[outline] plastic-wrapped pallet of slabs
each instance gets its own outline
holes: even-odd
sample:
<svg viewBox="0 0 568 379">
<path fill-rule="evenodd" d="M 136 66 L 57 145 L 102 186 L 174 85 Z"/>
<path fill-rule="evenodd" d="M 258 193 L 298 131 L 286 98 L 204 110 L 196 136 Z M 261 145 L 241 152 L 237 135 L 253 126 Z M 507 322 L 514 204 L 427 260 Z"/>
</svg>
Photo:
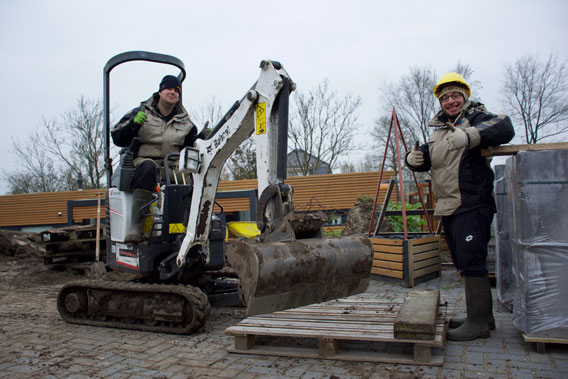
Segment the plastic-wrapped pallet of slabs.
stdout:
<svg viewBox="0 0 568 379">
<path fill-rule="evenodd" d="M 512 312 L 514 293 L 512 263 L 512 254 L 509 233 L 509 214 L 510 210 L 508 201 L 507 182 L 505 164 L 494 166 L 495 178 L 495 197 L 497 208 L 496 216 L 493 224 L 494 229 L 496 252 L 496 283 L 498 300 Z"/>
<path fill-rule="evenodd" d="M 515 285 L 513 311 L 515 326 L 528 337 L 559 338 L 568 338 L 568 301 L 565 301 L 568 287 L 568 276 L 566 270 L 568 263 L 568 150 L 546 150 L 542 151 L 523 151 L 508 159 L 506 166 L 506 175 L 508 179 L 510 204 L 509 221 L 510 237 L 513 254 L 513 272 Z"/>
</svg>

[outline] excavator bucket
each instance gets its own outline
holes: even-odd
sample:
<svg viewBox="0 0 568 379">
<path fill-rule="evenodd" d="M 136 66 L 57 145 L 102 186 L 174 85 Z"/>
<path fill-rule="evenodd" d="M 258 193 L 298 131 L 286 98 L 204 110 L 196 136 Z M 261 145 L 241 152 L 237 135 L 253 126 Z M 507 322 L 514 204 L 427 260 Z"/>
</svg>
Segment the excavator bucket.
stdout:
<svg viewBox="0 0 568 379">
<path fill-rule="evenodd" d="M 271 242 L 265 243 L 248 240 L 238 240 L 229 245 L 227 251 L 227 260 L 240 278 L 239 294 L 243 302 L 247 307 L 247 315 L 263 314 L 344 297 L 364 292 L 367 288 L 372 264 L 372 245 L 369 239 L 362 235 L 325 239 L 311 238 L 285 242 Z"/>
</svg>

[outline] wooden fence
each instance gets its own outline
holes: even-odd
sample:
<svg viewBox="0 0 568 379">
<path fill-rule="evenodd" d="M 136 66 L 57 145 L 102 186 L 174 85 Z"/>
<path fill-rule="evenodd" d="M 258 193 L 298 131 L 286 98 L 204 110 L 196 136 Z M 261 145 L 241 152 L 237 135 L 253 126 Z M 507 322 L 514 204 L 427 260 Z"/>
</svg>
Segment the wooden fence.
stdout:
<svg viewBox="0 0 568 379">
<path fill-rule="evenodd" d="M 105 197 L 105 190 L 85 190 L 83 191 L 72 191 L 0 196 L 0 228 L 18 229 L 29 226 L 45 226 L 65 225 L 72 223 L 80 224 L 85 219 L 96 219 L 97 211 L 96 201 L 97 194 L 101 192 L 103 201 Z M 359 195 L 363 194 L 375 198 L 379 176 L 378 172 L 339 174 L 290 177 L 285 181 L 294 187 L 295 211 L 320 211 L 347 210 L 352 208 Z M 250 198 L 244 195 L 241 197 L 217 199 L 226 213 L 250 210 Z M 253 190 L 257 188 L 257 180 L 239 180 L 237 181 L 223 181 L 219 183 L 218 192 Z M 378 202 L 382 202 L 386 188 L 385 183 L 381 188 Z M 384 180 L 388 180 L 394 173 L 389 171 L 383 175 Z M 74 204 L 78 206 L 69 206 Z"/>
</svg>

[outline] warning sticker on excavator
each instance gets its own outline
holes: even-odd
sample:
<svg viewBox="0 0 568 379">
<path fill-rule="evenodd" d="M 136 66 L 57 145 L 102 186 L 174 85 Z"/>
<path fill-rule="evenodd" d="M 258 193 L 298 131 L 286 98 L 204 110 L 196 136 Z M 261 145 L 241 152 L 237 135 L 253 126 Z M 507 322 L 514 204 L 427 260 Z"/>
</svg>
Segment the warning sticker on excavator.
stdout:
<svg viewBox="0 0 568 379">
<path fill-rule="evenodd" d="M 134 249 L 133 245 L 121 244 L 117 243 L 112 245 L 112 251 L 115 255 L 117 264 L 125 266 L 134 269 L 139 270 L 139 264 L 138 253 Z"/>
<path fill-rule="evenodd" d="M 256 134 L 258 135 L 265 134 L 266 132 L 266 102 L 261 102 L 256 105 Z"/>
<path fill-rule="evenodd" d="M 171 223 L 173 224 L 169 224 L 169 234 L 181 234 L 185 233 L 185 226 L 181 223 Z"/>
</svg>

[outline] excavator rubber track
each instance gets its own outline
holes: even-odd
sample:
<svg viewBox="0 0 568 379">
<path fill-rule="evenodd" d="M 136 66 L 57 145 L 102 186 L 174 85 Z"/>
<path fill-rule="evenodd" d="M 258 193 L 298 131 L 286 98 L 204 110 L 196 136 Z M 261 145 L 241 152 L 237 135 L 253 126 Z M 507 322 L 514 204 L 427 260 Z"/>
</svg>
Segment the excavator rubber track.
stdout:
<svg viewBox="0 0 568 379">
<path fill-rule="evenodd" d="M 186 285 L 172 285 L 109 281 L 101 280 L 84 280 L 67 283 L 59 292 L 57 302 L 58 311 L 63 319 L 67 322 L 76 324 L 126 329 L 173 334 L 190 334 L 204 326 L 210 312 L 210 304 L 208 298 L 199 288 Z"/>
</svg>

